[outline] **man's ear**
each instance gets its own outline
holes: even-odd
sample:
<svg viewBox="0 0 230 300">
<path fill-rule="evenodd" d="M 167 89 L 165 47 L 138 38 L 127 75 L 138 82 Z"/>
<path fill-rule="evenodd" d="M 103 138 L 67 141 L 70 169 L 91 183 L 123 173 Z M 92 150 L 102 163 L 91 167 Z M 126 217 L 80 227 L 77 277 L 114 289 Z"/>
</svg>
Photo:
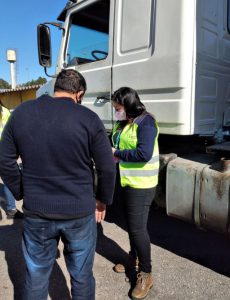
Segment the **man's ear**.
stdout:
<svg viewBox="0 0 230 300">
<path fill-rule="evenodd" d="M 83 91 L 80 91 L 76 93 L 76 99 L 78 103 L 81 103 L 84 93 Z"/>
</svg>

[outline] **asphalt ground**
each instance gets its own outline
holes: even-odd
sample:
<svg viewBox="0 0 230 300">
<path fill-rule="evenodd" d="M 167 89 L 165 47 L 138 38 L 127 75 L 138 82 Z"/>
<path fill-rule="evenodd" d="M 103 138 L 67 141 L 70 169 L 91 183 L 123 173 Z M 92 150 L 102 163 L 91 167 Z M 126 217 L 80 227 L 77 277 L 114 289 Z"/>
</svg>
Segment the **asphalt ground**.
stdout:
<svg viewBox="0 0 230 300">
<path fill-rule="evenodd" d="M 230 239 L 220 234 L 199 230 L 193 225 L 167 216 L 164 210 L 152 205 L 149 218 L 149 229 L 151 241 L 151 246 L 154 282 L 154 286 L 146 299 L 185 300 L 190 299 L 199 300 L 222 299 L 226 300 L 230 299 Z M 106 220 L 98 228 L 98 237 L 94 268 L 94 273 L 96 280 L 96 300 L 122 300 L 129 299 L 130 290 L 134 282 L 134 274 L 117 274 L 112 269 L 114 264 L 127 256 L 129 248 L 125 220 L 118 200 L 108 210 Z M 22 220 L 7 220 L 3 210 L 3 219 L 0 223 L 0 300 L 20 299 L 21 291 L 25 274 L 25 266 L 21 249 Z M 68 273 L 66 269 L 62 252 L 63 246 L 60 242 L 59 247 L 59 256 L 56 260 L 50 280 L 49 299 L 58 300 L 70 300 L 70 282 Z M 21 208 L 22 200 L 16 205 Z M 0 198 L 3 209 L 4 205 L 3 199 Z"/>
</svg>

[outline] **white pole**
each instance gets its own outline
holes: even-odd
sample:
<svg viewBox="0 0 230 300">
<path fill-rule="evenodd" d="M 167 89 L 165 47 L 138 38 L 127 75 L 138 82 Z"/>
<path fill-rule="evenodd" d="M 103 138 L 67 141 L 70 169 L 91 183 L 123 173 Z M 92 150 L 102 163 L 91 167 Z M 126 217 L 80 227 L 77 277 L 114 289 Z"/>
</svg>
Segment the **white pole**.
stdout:
<svg viewBox="0 0 230 300">
<path fill-rule="evenodd" d="M 12 89 L 15 89 L 16 87 L 16 80 L 15 75 L 14 62 L 10 62 L 11 74 L 11 85 Z"/>
</svg>

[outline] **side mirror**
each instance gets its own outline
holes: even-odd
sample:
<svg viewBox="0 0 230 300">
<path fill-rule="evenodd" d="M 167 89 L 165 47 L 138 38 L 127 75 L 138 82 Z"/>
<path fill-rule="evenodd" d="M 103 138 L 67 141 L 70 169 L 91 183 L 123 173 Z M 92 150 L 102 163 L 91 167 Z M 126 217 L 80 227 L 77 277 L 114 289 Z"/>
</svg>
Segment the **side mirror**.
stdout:
<svg viewBox="0 0 230 300">
<path fill-rule="evenodd" d="M 37 36 L 38 48 L 39 64 L 44 67 L 50 67 L 52 64 L 51 42 L 50 33 L 50 28 L 47 26 L 43 24 L 39 24 L 37 27 Z"/>
</svg>

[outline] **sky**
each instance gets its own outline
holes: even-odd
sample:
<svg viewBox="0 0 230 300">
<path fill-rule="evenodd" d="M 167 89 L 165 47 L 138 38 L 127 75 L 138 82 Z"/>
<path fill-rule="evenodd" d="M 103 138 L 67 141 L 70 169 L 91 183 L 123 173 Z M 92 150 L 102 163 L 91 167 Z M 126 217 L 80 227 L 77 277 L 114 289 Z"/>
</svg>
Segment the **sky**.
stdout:
<svg viewBox="0 0 230 300">
<path fill-rule="evenodd" d="M 40 76 L 48 79 L 45 74 L 43 67 L 39 65 L 38 59 L 37 42 L 37 24 L 50 21 L 56 21 L 59 14 L 65 6 L 68 0 L 22 0 L 24 1 L 13 0 L 9 1 L 1 1 L 0 26 L 0 78 L 11 84 L 10 68 L 10 64 L 7 60 L 6 55 L 8 49 L 12 49 L 16 50 L 16 54 L 17 60 L 15 65 L 16 81 L 17 84 L 25 83 L 34 79 L 35 80 Z M 58 51 L 61 33 L 61 31 L 55 28 L 51 30 L 52 42 L 52 47 L 54 54 L 52 68 L 48 69 L 48 74 L 53 74 L 54 70 L 56 57 Z"/>
</svg>

